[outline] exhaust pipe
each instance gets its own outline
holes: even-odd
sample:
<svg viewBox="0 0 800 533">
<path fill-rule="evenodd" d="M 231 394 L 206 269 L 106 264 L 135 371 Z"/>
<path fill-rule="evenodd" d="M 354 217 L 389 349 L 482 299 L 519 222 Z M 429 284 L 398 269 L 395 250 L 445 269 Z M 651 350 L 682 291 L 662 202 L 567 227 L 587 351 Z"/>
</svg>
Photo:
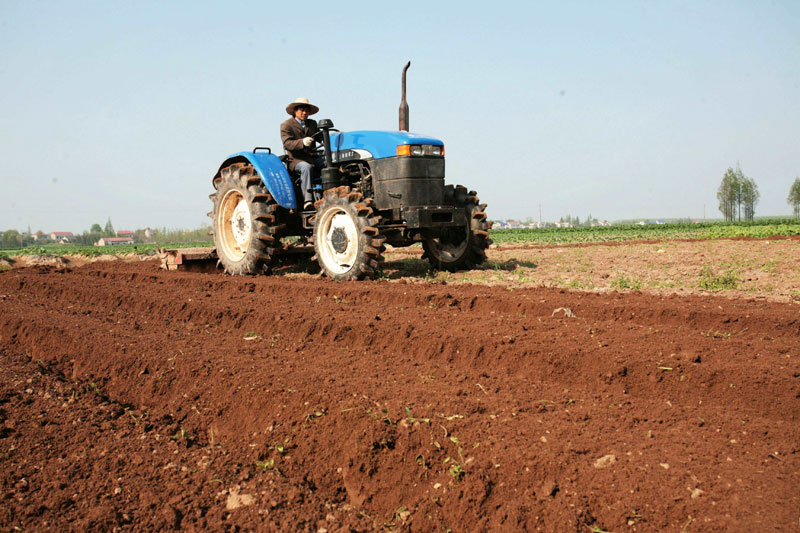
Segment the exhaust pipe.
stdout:
<svg viewBox="0 0 800 533">
<path fill-rule="evenodd" d="M 403 69 L 402 74 L 402 84 L 401 103 L 399 109 L 399 131 L 409 131 L 409 108 L 406 99 L 406 72 L 410 66 L 410 60 Z"/>
</svg>

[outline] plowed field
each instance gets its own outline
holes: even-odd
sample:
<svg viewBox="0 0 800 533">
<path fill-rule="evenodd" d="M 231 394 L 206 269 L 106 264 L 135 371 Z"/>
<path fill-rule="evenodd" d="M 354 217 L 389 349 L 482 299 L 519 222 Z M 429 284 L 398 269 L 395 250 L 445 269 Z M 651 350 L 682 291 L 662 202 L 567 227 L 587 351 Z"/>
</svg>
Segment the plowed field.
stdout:
<svg viewBox="0 0 800 533">
<path fill-rule="evenodd" d="M 236 278 L 216 273 L 163 272 L 155 262 L 101 262 L 79 266 L 18 268 L 0 273 L 0 528 L 33 531 L 94 530 L 457 531 L 797 531 L 800 527 L 800 311 L 790 286 L 776 282 L 781 298 L 763 289 L 727 294 L 674 294 L 676 287 L 643 286 L 647 291 L 578 291 L 550 286 L 527 286 L 518 269 L 539 277 L 553 251 L 493 249 L 489 255 L 498 268 L 442 278 L 415 276 L 337 284 L 308 274 Z M 580 248 L 582 254 L 603 253 L 603 265 L 635 266 L 637 245 Z M 782 249 L 783 281 L 797 275 L 797 240 L 786 240 Z M 680 258 L 668 279 L 695 276 L 704 262 Z M 642 255 L 674 258 L 674 246 L 645 243 Z M 499 285 L 456 283 L 496 274 Z M 718 249 L 716 243 L 694 243 L 699 254 Z M 399 270 L 417 259 L 395 260 Z"/>
</svg>

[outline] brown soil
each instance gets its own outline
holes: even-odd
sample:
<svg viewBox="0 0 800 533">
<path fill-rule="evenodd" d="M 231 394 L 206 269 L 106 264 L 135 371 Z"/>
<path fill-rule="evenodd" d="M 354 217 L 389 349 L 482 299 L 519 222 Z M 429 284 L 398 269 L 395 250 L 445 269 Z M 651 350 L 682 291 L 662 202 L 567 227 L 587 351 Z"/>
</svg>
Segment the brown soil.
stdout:
<svg viewBox="0 0 800 533">
<path fill-rule="evenodd" d="M 684 253 L 679 243 L 553 249 L 490 251 L 494 268 L 445 277 L 429 275 L 411 259 L 390 261 L 383 281 L 338 284 L 303 273 L 244 279 L 211 274 L 158 271 L 156 262 L 99 262 L 79 266 L 37 266 L 0 272 L 0 527 L 7 530 L 211 530 L 584 531 L 797 531 L 800 517 L 800 306 L 764 291 L 724 292 L 727 296 L 642 292 L 574 291 L 545 286 L 526 288 L 516 271 L 521 267 L 536 275 L 575 267 L 574 250 L 582 250 L 593 274 L 649 260 L 685 271 L 686 286 L 705 261 L 735 261 L 739 242 L 774 250 L 779 241 L 705 241 L 703 249 Z M 783 283 L 794 274 L 798 252 L 786 248 L 769 267 Z M 451 283 L 500 274 L 499 286 Z"/>
<path fill-rule="evenodd" d="M 747 239 L 642 241 L 622 243 L 584 243 L 564 246 L 516 245 L 494 246 L 489 252 L 490 261 L 479 269 L 455 274 L 437 273 L 434 278 L 452 283 L 477 283 L 498 284 L 510 287 L 552 287 L 603 292 L 633 288 L 652 294 L 708 294 L 712 292 L 729 297 L 800 303 L 800 238 L 777 237 L 765 240 Z M 423 275 L 427 263 L 410 259 L 422 255 L 419 246 L 392 251 L 387 255 L 389 271 L 394 266 L 399 269 L 392 275 L 401 276 L 411 271 Z M 733 279 L 729 287 L 713 291 L 701 289 L 701 282 L 715 277 Z"/>
</svg>

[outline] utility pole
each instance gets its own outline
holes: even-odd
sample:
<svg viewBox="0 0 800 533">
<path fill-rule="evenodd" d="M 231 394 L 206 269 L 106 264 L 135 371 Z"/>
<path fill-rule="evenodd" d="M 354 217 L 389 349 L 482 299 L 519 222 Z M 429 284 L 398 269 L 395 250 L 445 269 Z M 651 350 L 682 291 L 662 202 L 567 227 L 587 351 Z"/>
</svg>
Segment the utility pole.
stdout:
<svg viewBox="0 0 800 533">
<path fill-rule="evenodd" d="M 539 204 L 539 226 L 541 229 L 542 225 L 542 217 L 541 204 Z"/>
</svg>

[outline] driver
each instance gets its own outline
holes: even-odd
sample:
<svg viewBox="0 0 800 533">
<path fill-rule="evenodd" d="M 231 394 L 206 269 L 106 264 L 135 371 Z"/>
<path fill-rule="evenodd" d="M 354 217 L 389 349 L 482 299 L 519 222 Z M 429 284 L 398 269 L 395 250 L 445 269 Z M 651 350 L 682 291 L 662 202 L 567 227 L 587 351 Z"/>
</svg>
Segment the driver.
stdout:
<svg viewBox="0 0 800 533">
<path fill-rule="evenodd" d="M 313 209 L 313 197 L 311 191 L 313 170 L 319 171 L 324 165 L 324 158 L 316 153 L 313 135 L 319 131 L 315 120 L 307 118 L 318 112 L 319 108 L 309 103 L 308 98 L 298 98 L 286 107 L 287 112 L 291 117 L 280 125 L 281 142 L 288 157 L 287 163 L 290 171 L 297 170 L 300 174 L 301 187 L 304 201 L 303 210 Z"/>
</svg>

